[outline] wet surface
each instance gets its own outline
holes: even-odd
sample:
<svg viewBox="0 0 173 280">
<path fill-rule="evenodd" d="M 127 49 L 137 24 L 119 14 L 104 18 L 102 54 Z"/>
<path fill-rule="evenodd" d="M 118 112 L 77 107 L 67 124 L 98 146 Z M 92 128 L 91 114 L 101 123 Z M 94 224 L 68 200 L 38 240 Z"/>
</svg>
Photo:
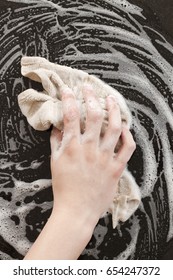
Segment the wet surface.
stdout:
<svg viewBox="0 0 173 280">
<path fill-rule="evenodd" d="M 100 220 L 88 245 L 79 259 L 154 259 L 171 258 L 173 230 L 173 191 L 172 187 L 173 175 L 173 130 L 173 91 L 173 51 L 170 33 L 164 27 L 160 27 L 157 18 L 152 9 L 145 5 L 145 1 L 139 1 L 139 7 L 134 4 L 138 1 L 102 0 L 91 1 L 77 0 L 55 0 L 49 1 L 30 0 L 24 1 L 12 0 L 0 4 L 0 80 L 0 166 L 0 259 L 21 259 L 37 237 L 51 213 L 52 203 L 51 178 L 49 160 L 50 160 L 49 131 L 39 132 L 31 128 L 20 111 L 17 101 L 18 94 L 29 87 L 39 89 L 40 85 L 22 77 L 20 71 L 20 60 L 23 55 L 32 56 L 41 56 L 55 62 L 80 69 L 95 75 L 119 91 L 126 99 L 133 116 L 133 124 L 132 131 L 138 147 L 128 165 L 140 188 L 142 197 L 141 205 L 135 213 L 127 222 L 119 224 L 117 228 L 113 231 L 110 216 Z"/>
</svg>

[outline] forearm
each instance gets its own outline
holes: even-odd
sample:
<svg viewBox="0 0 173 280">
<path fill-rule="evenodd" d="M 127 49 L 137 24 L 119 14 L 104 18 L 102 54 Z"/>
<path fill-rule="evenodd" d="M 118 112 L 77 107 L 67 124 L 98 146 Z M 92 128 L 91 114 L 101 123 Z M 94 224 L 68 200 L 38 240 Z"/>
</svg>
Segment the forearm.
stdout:
<svg viewBox="0 0 173 280">
<path fill-rule="evenodd" d="M 61 259 L 63 260 L 68 259 L 77 259 L 89 241 L 92 235 L 93 230 L 93 226 L 85 222 L 85 220 L 79 217 L 75 216 L 70 213 L 57 214 L 57 212 L 55 216 L 54 212 L 50 217 L 48 221 L 37 239 L 28 252 L 24 259 L 26 260 L 47 259 L 51 260 L 56 259 L 56 260 Z"/>
</svg>

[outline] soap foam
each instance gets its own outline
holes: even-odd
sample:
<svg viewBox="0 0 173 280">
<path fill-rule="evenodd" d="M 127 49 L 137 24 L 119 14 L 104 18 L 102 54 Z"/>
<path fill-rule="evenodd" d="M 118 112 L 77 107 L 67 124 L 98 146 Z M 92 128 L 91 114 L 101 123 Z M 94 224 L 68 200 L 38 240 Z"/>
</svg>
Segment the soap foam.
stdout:
<svg viewBox="0 0 173 280">
<path fill-rule="evenodd" d="M 173 68 L 170 62 L 166 60 L 164 53 L 170 52 L 170 60 L 173 53 L 172 47 L 159 32 L 149 26 L 142 9 L 124 0 L 89 1 L 79 0 L 73 1 L 69 0 L 65 1 L 13 0 L 14 4 L 21 3 L 26 5 L 6 9 L 0 42 L 3 51 L 0 60 L 0 70 L 3 107 L 1 114 L 0 170 L 1 174 L 0 217 L 0 234 L 17 252 L 12 253 L 0 252 L 0 258 L 4 259 L 21 258 L 27 251 L 45 223 L 52 206 L 51 191 L 45 195 L 45 191 L 50 189 L 51 183 L 48 173 L 50 152 L 48 147 L 49 135 L 36 132 L 31 129 L 20 112 L 17 103 L 17 95 L 27 88 L 26 83 L 21 77 L 20 70 L 16 70 L 22 55 L 29 55 L 45 57 L 51 61 L 83 70 L 98 77 L 119 91 L 126 99 L 133 116 L 133 132 L 137 145 L 133 158 L 129 163 L 129 169 L 136 178 L 141 190 L 142 202 L 135 214 L 125 223 L 119 225 L 117 229 L 113 231 L 109 226 L 111 222 L 110 215 L 101 220 L 104 226 L 98 225 L 95 230 L 92 245 L 92 249 L 88 246 L 83 253 L 83 258 L 105 259 L 110 258 L 118 259 L 143 258 L 158 259 L 167 241 L 173 237 L 173 160 L 172 153 L 173 145 L 172 140 L 173 116 L 172 112 L 173 106 Z M 13 22 L 22 16 L 24 16 L 19 25 Z M 17 216 L 21 222 L 17 225 L 17 218 L 11 216 Z M 104 247 L 105 256 L 101 255 Z M 160 243 L 160 249 L 156 245 Z"/>
</svg>

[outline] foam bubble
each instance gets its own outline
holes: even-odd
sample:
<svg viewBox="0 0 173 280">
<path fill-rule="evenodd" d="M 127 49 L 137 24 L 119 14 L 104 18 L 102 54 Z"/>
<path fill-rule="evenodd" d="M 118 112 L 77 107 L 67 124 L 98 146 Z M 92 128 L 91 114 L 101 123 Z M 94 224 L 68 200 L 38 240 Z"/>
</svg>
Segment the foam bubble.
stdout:
<svg viewBox="0 0 173 280">
<path fill-rule="evenodd" d="M 21 77 L 20 68 L 20 60 L 22 55 L 42 56 L 54 62 L 81 69 L 95 75 L 119 91 L 126 99 L 133 116 L 133 133 L 137 144 L 137 148 L 132 159 L 129 163 L 129 168 L 140 186 L 142 197 L 142 202 L 140 207 L 132 218 L 114 231 L 109 226 L 109 216 L 104 219 L 104 226 L 98 225 L 95 230 L 91 248 L 87 247 L 83 254 L 83 259 L 87 253 L 92 258 L 115 258 L 119 259 L 134 258 L 143 258 L 158 259 L 163 252 L 166 243 L 173 235 L 173 160 L 172 153 L 173 145 L 172 141 L 173 119 L 173 69 L 171 62 L 173 52 L 172 47 L 159 32 L 149 26 L 142 9 L 124 0 L 87 1 L 77 0 L 75 8 L 71 0 L 63 1 L 58 1 L 58 5 L 53 1 L 45 1 L 34 0 L 30 1 L 18 0 L 13 0 L 14 7 L 6 10 L 3 19 L 2 35 L 0 39 L 2 54 L 0 59 L 1 96 L 4 105 L 1 111 L 1 135 L 0 152 L 1 188 L 2 192 L 0 198 L 0 232 L 4 239 L 17 251 L 12 255 L 1 252 L 0 258 L 20 258 L 25 253 L 40 231 L 51 212 L 52 203 L 50 173 L 48 176 L 50 150 L 48 146 L 49 134 L 36 132 L 29 127 L 19 110 L 16 96 L 28 87 Z M 17 226 L 17 218 L 10 218 L 15 215 L 21 220 Z M 19 17 L 20 25 L 15 24 Z M 23 3 L 20 7 L 17 3 Z M 10 35 L 15 33 L 15 37 Z M 160 244 L 159 249 L 156 244 Z"/>
</svg>

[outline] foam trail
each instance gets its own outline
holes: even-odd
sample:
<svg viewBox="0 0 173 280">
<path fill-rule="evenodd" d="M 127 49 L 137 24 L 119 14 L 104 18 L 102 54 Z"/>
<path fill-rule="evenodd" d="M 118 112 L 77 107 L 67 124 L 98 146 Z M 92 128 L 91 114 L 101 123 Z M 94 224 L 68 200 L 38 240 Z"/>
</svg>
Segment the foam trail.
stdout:
<svg viewBox="0 0 173 280">
<path fill-rule="evenodd" d="M 172 155 L 173 147 L 173 66 L 173 52 L 172 47 L 159 32 L 148 25 L 147 14 L 140 8 L 124 0 L 48 0 L 15 0 L 6 2 L 6 6 L 2 6 L 0 18 L 1 26 L 1 34 L 0 75 L 1 79 L 0 92 L 1 109 L 0 114 L 0 206 L 0 233 L 2 240 L 0 238 L 0 258 L 5 259 L 19 258 L 26 253 L 27 249 L 36 238 L 51 213 L 52 201 L 50 165 L 49 132 L 42 133 L 35 131 L 29 126 L 19 110 L 17 102 L 17 95 L 29 87 L 41 88 L 20 76 L 20 60 L 23 55 L 44 57 L 50 61 L 84 70 L 97 76 L 116 89 L 125 97 L 133 115 L 133 133 L 137 144 L 137 148 L 129 164 L 129 168 L 141 188 L 142 200 L 140 207 L 132 217 L 125 223 L 120 224 L 115 230 L 111 230 L 111 221 L 109 216 L 101 220 L 94 233 L 93 237 L 80 258 L 89 259 L 161 259 L 167 242 L 173 236 L 173 159 Z M 7 244 L 13 247 L 6 252 L 3 244 Z M 11 232 L 15 232 L 15 238 L 11 238 Z"/>
</svg>

